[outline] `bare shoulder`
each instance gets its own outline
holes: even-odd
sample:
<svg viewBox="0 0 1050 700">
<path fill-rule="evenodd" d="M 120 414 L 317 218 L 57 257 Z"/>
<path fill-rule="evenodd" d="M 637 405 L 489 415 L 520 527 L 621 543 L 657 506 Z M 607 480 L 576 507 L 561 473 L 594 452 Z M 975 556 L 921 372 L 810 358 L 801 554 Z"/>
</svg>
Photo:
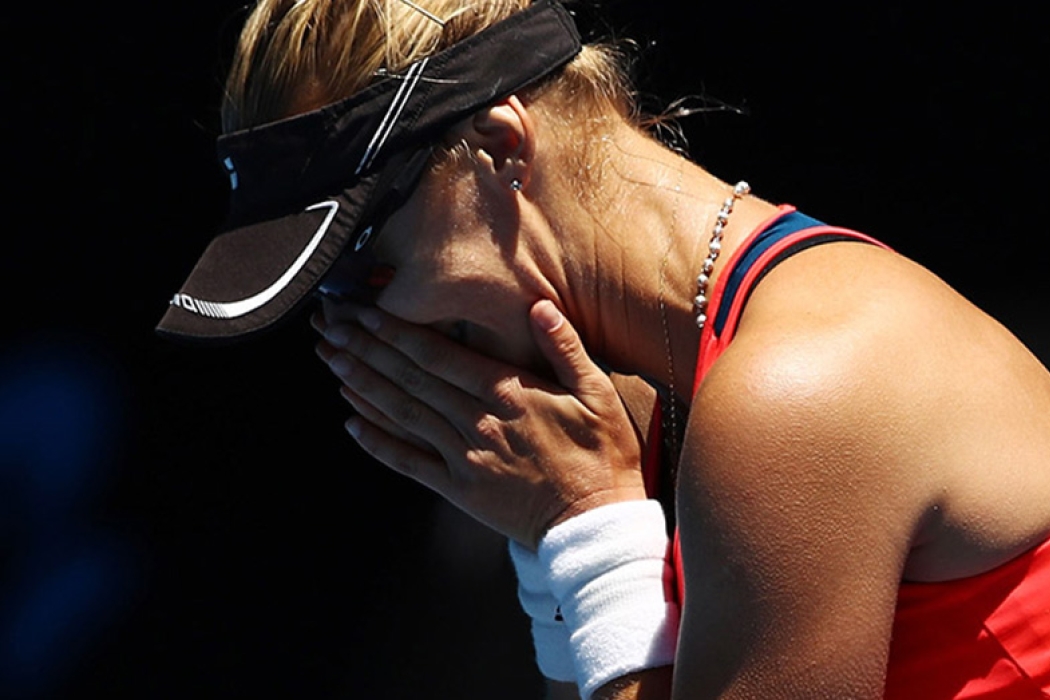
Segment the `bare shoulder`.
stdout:
<svg viewBox="0 0 1050 700">
<path fill-rule="evenodd" d="M 873 381 L 864 366 L 872 349 L 862 329 L 842 327 L 833 309 L 814 309 L 802 328 L 784 322 L 755 325 L 740 335 L 710 371 L 693 402 L 678 478 L 677 511 L 686 591 L 679 657 L 699 659 L 686 668 L 688 686 L 725 688 L 725 697 L 807 696 L 873 698 L 881 696 L 898 584 L 932 487 L 912 481 L 894 467 L 906 442 L 894 434 L 906 401 Z"/>
<path fill-rule="evenodd" d="M 848 506 L 847 514 L 884 525 L 896 551 L 905 553 L 905 576 L 929 580 L 952 578 L 984 571 L 1050 534 L 1050 379 L 1045 368 L 1006 330 L 918 264 L 873 246 L 849 243 L 817 247 L 792 258 L 774 270 L 755 291 L 734 342 L 713 369 L 696 400 L 697 415 L 708 417 L 695 426 L 698 459 L 710 472 L 738 484 L 751 472 L 756 490 L 783 488 L 790 493 L 810 483 L 828 503 L 819 507 Z"/>
<path fill-rule="evenodd" d="M 951 295 L 908 263 L 873 247 L 846 244 L 808 250 L 776 268 L 753 295 L 734 342 L 712 368 L 694 399 L 678 480 L 678 515 L 686 590 L 680 653 L 713 662 L 698 667 L 690 681 L 756 697 L 791 690 L 830 697 L 880 697 L 899 582 L 937 504 L 944 473 L 929 466 L 942 457 L 926 432 L 939 420 L 926 393 L 938 384 L 923 375 L 935 361 L 909 359 L 922 344 L 912 337 Z M 941 294 L 943 301 L 928 302 L 924 296 Z M 908 305 L 907 320 L 895 312 Z"/>
<path fill-rule="evenodd" d="M 891 255 L 872 246 L 838 245 L 846 259 L 822 260 L 819 248 L 800 254 L 775 269 L 754 292 L 734 342 L 712 368 L 694 400 L 680 479 L 681 507 L 703 509 L 706 527 L 726 528 L 737 545 L 751 549 L 759 542 L 781 540 L 780 555 L 825 545 L 798 539 L 802 533 L 835 532 L 840 539 L 856 532 L 858 544 L 873 537 L 873 520 L 878 522 L 888 577 L 900 573 L 888 569 L 901 564 L 936 490 L 936 478 L 926 470 L 913 470 L 907 466 L 927 462 L 923 411 L 914 403 L 924 390 L 915 379 L 924 373 L 912 361 L 904 362 L 910 340 L 896 313 L 904 296 L 920 296 L 891 276 L 908 274 Z M 865 270 L 870 279 L 858 279 L 858 270 Z M 679 517 L 688 524 L 688 512 Z"/>
<path fill-rule="evenodd" d="M 913 332 L 915 327 L 929 328 L 929 319 L 938 314 L 911 265 L 892 254 L 867 245 L 849 244 L 815 248 L 795 256 L 773 270 L 753 293 L 733 342 L 714 366 L 694 399 L 701 449 L 706 453 L 725 442 L 750 450 L 772 450 L 776 456 L 801 439 L 809 449 L 824 452 L 834 444 L 852 443 L 854 461 L 863 456 L 855 452 L 860 442 L 878 437 L 877 444 L 886 449 L 888 435 L 874 435 L 892 421 L 901 439 L 901 421 L 908 416 L 915 395 L 925 391 L 914 379 L 926 380 L 930 375 L 917 366 L 923 361 L 917 349 L 927 342 Z"/>
</svg>

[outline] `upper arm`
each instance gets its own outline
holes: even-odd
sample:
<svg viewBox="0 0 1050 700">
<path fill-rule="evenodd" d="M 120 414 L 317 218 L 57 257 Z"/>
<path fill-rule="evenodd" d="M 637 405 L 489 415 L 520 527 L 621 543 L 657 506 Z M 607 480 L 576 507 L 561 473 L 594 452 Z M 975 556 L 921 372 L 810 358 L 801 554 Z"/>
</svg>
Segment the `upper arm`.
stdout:
<svg viewBox="0 0 1050 700">
<path fill-rule="evenodd" d="M 686 591 L 675 681 L 676 697 L 881 697 L 890 634 L 900 576 L 921 506 L 921 490 L 902 473 L 909 460 L 907 430 L 900 431 L 905 405 L 871 370 L 862 372 L 854 343 L 817 338 L 750 352 L 744 344 L 727 353 L 708 377 L 694 404 L 678 483 L 678 512 Z"/>
</svg>

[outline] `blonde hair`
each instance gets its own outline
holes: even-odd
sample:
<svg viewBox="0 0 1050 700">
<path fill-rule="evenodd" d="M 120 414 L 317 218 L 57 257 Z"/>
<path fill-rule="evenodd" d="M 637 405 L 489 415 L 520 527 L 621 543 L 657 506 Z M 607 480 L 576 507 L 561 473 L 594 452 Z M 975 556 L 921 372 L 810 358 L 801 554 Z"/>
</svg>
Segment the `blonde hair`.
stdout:
<svg viewBox="0 0 1050 700">
<path fill-rule="evenodd" d="M 282 119 L 352 95 L 387 74 L 401 73 L 416 61 L 440 51 L 527 7 L 532 0 L 260 0 L 245 22 L 228 76 L 222 113 L 223 131 L 227 133 Z M 577 125 L 614 115 L 631 120 L 635 118 L 633 94 L 620 50 L 608 45 L 588 45 L 563 71 L 518 95 L 525 102 L 550 103 L 546 113 L 561 126 Z"/>
</svg>

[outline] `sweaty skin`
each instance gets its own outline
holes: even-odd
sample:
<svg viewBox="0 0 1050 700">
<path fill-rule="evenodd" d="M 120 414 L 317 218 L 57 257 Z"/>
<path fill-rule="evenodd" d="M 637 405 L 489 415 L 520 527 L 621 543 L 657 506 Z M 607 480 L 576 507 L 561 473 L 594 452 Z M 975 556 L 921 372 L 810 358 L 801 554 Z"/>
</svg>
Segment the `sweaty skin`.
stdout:
<svg viewBox="0 0 1050 700">
<path fill-rule="evenodd" d="M 698 337 L 690 303 L 711 220 L 729 186 L 629 130 L 614 134 L 602 207 L 585 209 L 558 180 L 543 123 L 519 103 L 507 102 L 465 123 L 456 134 L 477 151 L 464 178 L 426 179 L 380 239 L 398 273 L 373 310 L 327 308 L 319 352 L 337 374 L 356 415 L 348 426 L 363 448 L 383 463 L 424 483 L 498 531 L 531 546 L 552 523 L 603 503 L 640 497 L 639 437 L 610 380 L 587 353 L 620 372 L 674 388 L 691 409 L 678 474 L 677 513 L 687 586 L 676 666 L 623 678 L 598 691 L 597 698 L 882 697 L 896 595 L 902 580 L 944 581 L 988 571 L 1050 536 L 1050 375 L 1007 331 L 917 264 L 872 246 L 843 243 L 808 249 L 780 265 L 763 280 L 749 301 L 736 338 L 694 396 L 689 396 Z M 712 285 L 746 235 L 774 209 L 751 196 L 733 213 Z M 464 323 L 466 348 L 445 334 Z M 658 299 L 663 299 L 670 335 L 664 336 Z M 520 192 L 507 186 L 511 177 L 526 184 Z"/>
<path fill-rule="evenodd" d="M 548 355 L 557 382 L 549 382 L 462 348 L 436 331 L 406 323 L 375 309 L 354 309 L 356 324 L 330 325 L 315 316 L 328 341 L 318 348 L 344 381 L 342 393 L 358 413 L 347 427 L 371 457 L 426 485 L 500 533 L 533 548 L 549 527 L 602 503 L 645 498 L 640 469 L 640 440 L 609 378 L 587 357 L 576 333 L 550 301 L 540 301 L 533 307 L 531 316 L 538 347 Z M 579 455 L 569 469 L 564 460 Z"/>
</svg>

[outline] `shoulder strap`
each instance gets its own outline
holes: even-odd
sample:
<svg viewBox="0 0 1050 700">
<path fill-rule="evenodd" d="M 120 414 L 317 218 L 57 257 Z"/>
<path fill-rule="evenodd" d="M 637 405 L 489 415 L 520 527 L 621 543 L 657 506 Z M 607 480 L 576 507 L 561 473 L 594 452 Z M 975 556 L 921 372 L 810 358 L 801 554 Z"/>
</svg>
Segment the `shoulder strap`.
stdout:
<svg viewBox="0 0 1050 700">
<path fill-rule="evenodd" d="M 865 242 L 885 247 L 881 242 L 852 230 L 829 226 L 813 218 L 797 212 L 794 207 L 782 205 L 776 214 L 758 227 L 742 244 L 730 259 L 726 270 L 712 292 L 710 310 L 712 320 L 702 332 L 694 381 L 694 395 L 707 371 L 733 338 L 745 305 L 759 282 L 779 263 L 808 248 L 830 242 L 848 240 Z M 658 497 L 666 488 L 661 477 L 663 457 L 662 442 L 662 406 L 657 398 L 651 420 L 643 469 L 647 490 L 651 497 Z"/>
<path fill-rule="evenodd" d="M 702 332 L 694 381 L 694 395 L 706 373 L 729 344 L 735 333 L 745 306 L 758 283 L 781 262 L 802 251 L 815 246 L 838 241 L 857 241 L 887 247 L 875 239 L 852 230 L 830 226 L 796 211 L 789 207 L 783 207 L 779 215 L 754 232 L 735 253 L 712 293 L 709 317 L 713 319 Z"/>
<path fill-rule="evenodd" d="M 708 369 L 725 349 L 734 335 L 744 307 L 758 282 L 777 265 L 797 253 L 814 246 L 837 241 L 859 241 L 887 248 L 884 244 L 870 237 L 851 230 L 828 226 L 817 220 L 799 213 L 792 206 L 781 206 L 776 215 L 762 225 L 737 249 L 712 293 L 709 315 L 714 320 L 706 325 L 701 336 L 693 393 L 695 393 Z M 643 465 L 646 488 L 651 498 L 657 498 L 664 489 L 662 475 L 661 403 L 656 400 Z M 684 582 L 682 572 L 681 552 L 677 527 L 673 526 L 673 536 L 670 554 L 674 573 L 674 592 L 679 602 L 684 601 Z M 665 510 L 673 511 L 673 506 L 665 505 Z"/>
</svg>

